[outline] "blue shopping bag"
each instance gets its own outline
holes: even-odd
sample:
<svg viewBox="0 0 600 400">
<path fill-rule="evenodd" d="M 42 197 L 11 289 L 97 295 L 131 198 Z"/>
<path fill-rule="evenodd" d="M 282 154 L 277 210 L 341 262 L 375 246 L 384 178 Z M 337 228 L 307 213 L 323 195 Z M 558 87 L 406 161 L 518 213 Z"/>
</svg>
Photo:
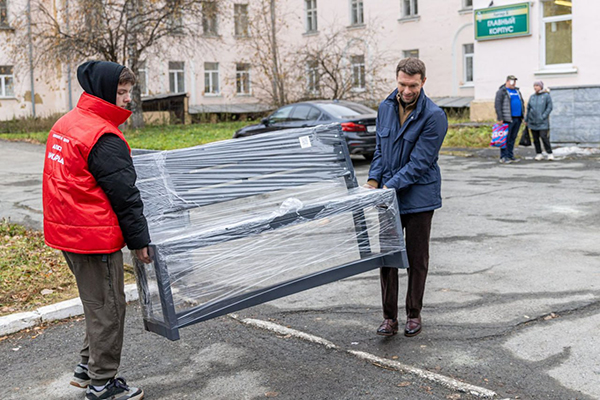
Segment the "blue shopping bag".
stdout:
<svg viewBox="0 0 600 400">
<path fill-rule="evenodd" d="M 492 130 L 492 136 L 490 146 L 502 148 L 506 147 L 507 138 L 508 134 L 508 124 L 494 124 Z"/>
</svg>

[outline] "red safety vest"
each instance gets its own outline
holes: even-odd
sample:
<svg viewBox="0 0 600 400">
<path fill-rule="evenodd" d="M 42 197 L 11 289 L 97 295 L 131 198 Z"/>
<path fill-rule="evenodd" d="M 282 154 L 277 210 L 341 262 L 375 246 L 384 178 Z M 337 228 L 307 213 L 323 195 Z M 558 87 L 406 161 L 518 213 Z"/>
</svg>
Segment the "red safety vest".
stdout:
<svg viewBox="0 0 600 400">
<path fill-rule="evenodd" d="M 77 107 L 58 120 L 51 130 L 47 142 L 43 181 L 44 232 L 46 245 L 54 248 L 80 254 L 97 254 L 110 253 L 120 250 L 125 244 L 118 220 L 105 193 L 99 186 L 89 170 L 87 159 L 93 147 L 102 135 L 109 133 L 117 135 L 129 146 L 118 126 L 127 120 L 131 112 L 84 92 L 80 98 Z"/>
</svg>

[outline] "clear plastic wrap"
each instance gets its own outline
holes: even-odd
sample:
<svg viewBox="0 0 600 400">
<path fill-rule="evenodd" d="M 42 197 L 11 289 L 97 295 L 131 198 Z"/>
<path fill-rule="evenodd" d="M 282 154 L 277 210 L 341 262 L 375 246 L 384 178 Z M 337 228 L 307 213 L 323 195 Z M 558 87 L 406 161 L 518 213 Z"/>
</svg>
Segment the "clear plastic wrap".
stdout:
<svg viewBox="0 0 600 400">
<path fill-rule="evenodd" d="M 404 245 L 395 194 L 393 190 L 371 190 L 358 187 L 346 145 L 337 125 L 300 129 L 219 142 L 191 148 L 145 154 L 133 158 L 152 240 L 153 265 L 137 265 L 140 294 L 146 328 L 162 334 L 163 327 L 172 330 L 220 315 L 381 266 L 407 267 Z"/>
</svg>

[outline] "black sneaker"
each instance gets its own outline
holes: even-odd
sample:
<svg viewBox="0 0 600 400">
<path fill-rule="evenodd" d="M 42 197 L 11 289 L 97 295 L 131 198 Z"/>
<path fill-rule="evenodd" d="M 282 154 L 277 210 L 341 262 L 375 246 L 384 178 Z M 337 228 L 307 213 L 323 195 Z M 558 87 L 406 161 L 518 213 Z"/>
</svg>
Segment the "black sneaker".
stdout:
<svg viewBox="0 0 600 400">
<path fill-rule="evenodd" d="M 509 160 L 514 163 L 517 163 L 521 161 L 522 160 L 512 157 L 514 158 L 510 158 Z"/>
<path fill-rule="evenodd" d="M 98 391 L 90 384 L 87 389 L 86 395 L 86 399 L 93 400 L 141 400 L 145 394 L 142 389 L 127 386 L 127 385 L 124 379 L 119 377 L 111 379 L 106 385 L 102 391 Z"/>
<path fill-rule="evenodd" d="M 74 375 L 70 382 L 70 385 L 75 386 L 81 388 L 86 388 L 90 384 L 91 380 L 88 374 L 88 368 L 81 364 L 78 364 L 74 371 Z"/>
</svg>

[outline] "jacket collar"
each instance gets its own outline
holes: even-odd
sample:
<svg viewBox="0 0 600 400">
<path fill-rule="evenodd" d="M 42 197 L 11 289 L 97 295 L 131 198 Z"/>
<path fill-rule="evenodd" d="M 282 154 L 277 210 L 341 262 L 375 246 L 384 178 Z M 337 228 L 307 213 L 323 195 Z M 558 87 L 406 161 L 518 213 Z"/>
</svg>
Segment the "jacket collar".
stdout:
<svg viewBox="0 0 600 400">
<path fill-rule="evenodd" d="M 90 112 L 99 116 L 117 127 L 126 121 L 132 113 L 131 111 L 121 108 L 102 99 L 84 92 L 78 101 L 77 108 Z"/>
</svg>

